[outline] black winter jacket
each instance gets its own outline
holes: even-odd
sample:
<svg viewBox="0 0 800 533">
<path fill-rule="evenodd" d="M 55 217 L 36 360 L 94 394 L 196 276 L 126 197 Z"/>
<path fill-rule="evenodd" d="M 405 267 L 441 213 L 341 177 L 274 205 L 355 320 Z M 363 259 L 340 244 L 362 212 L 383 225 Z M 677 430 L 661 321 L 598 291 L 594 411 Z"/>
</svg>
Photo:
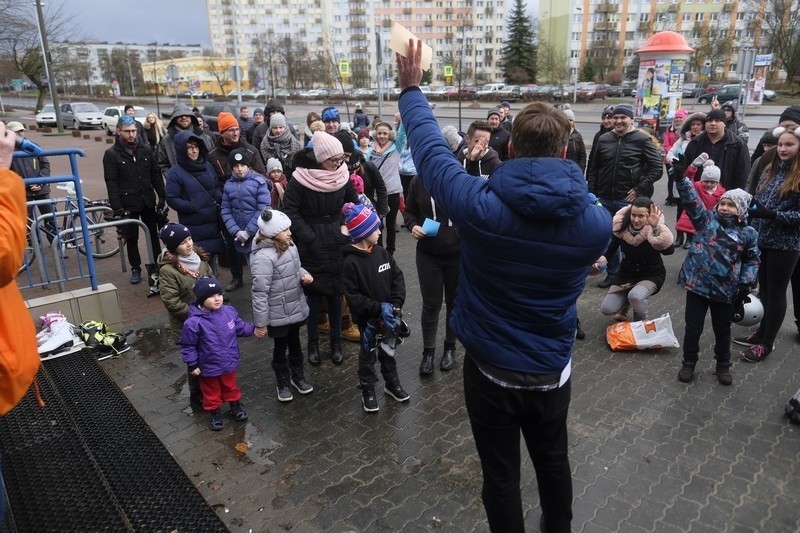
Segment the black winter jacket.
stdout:
<svg viewBox="0 0 800 533">
<path fill-rule="evenodd" d="M 105 152 L 103 159 L 104 177 L 106 184 L 110 205 L 117 215 L 124 211 L 133 212 L 140 212 L 154 209 L 156 205 L 156 194 L 160 201 L 165 201 L 165 188 L 162 176 L 153 154 L 149 147 L 145 145 L 138 145 L 135 156 L 128 153 L 122 144 L 122 139 L 118 138 L 114 145 Z"/>
<path fill-rule="evenodd" d="M 724 136 L 720 141 L 712 144 L 707 134 L 703 132 L 689 142 L 684 152 L 687 166 L 702 153 L 707 153 L 721 171 L 720 183 L 728 190 L 739 188 L 745 188 L 751 166 L 748 147 L 744 141 L 735 133 L 726 129 Z M 678 175 L 682 176 L 686 169 L 675 169 L 683 171 Z"/>
<path fill-rule="evenodd" d="M 586 162 L 587 158 L 585 144 L 581 133 L 577 130 L 573 129 L 570 134 L 567 146 L 567 150 L 566 159 L 576 162 L 584 174 L 586 170 Z"/>
<path fill-rule="evenodd" d="M 369 253 L 352 245 L 348 245 L 341 249 L 344 256 L 342 274 L 344 293 L 347 299 L 353 320 L 363 332 L 370 319 L 381 317 L 381 303 L 386 302 L 390 303 L 395 307 L 402 308 L 406 295 L 404 276 L 394 259 L 383 247 L 377 246 Z"/>
<path fill-rule="evenodd" d="M 232 172 L 228 160 L 230 153 L 236 149 L 243 148 L 247 150 L 251 157 L 251 169 L 265 177 L 266 171 L 261 157 L 256 149 L 241 137 L 237 144 L 229 146 L 222 143 L 222 136 L 216 139 L 216 147 L 211 150 L 208 156 L 209 161 L 216 172 L 219 180 L 222 184 L 231 177 Z"/>
<path fill-rule="evenodd" d="M 493 148 L 498 154 L 501 161 L 505 161 L 509 159 L 508 150 L 508 146 L 510 138 L 510 132 L 504 128 L 501 126 L 493 130 L 490 134 L 489 146 Z"/>
<path fill-rule="evenodd" d="M 655 182 L 661 178 L 663 170 L 662 160 L 658 149 L 649 136 L 635 128 L 621 136 L 612 130 L 599 137 L 592 165 L 587 172 L 588 191 L 595 194 L 598 198 L 612 200 L 624 200 L 629 190 L 635 189 L 638 196 L 652 196 Z"/>
<path fill-rule="evenodd" d="M 370 200 L 376 209 L 379 216 L 383 217 L 387 215 L 389 211 L 387 189 L 382 176 L 374 163 L 367 161 L 362 161 L 362 173 L 360 175 L 364 183 L 364 193 Z"/>
<path fill-rule="evenodd" d="M 43 155 L 38 157 L 22 158 L 12 158 L 11 169 L 19 175 L 23 179 L 27 178 L 50 177 L 50 165 L 48 159 Z M 50 184 L 41 184 L 39 190 L 35 192 L 31 190 L 31 186 L 25 186 L 26 195 L 26 199 L 30 200 L 43 197 L 50 193 Z"/>
<path fill-rule="evenodd" d="M 438 234 L 434 237 L 426 237 L 417 241 L 417 252 L 439 257 L 451 257 L 460 255 L 460 238 L 457 230 L 448 217 L 439 206 L 434 203 L 429 194 L 424 188 L 418 176 L 415 176 L 410 183 L 406 207 L 403 217 L 406 227 L 410 233 L 415 226 L 422 226 L 426 217 L 440 223 Z"/>
</svg>

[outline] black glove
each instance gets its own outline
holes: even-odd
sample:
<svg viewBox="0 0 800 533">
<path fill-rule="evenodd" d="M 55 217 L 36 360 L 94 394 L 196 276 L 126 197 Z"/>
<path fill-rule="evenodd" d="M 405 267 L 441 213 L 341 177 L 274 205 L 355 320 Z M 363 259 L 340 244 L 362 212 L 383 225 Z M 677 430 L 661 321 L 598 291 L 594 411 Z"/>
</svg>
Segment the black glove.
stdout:
<svg viewBox="0 0 800 533">
<path fill-rule="evenodd" d="M 754 201 L 748 210 L 748 213 L 751 218 L 756 218 L 775 219 L 777 216 L 777 212 L 773 210 L 767 208 L 761 205 Z"/>
<path fill-rule="evenodd" d="M 681 153 L 677 158 L 673 158 L 671 163 L 672 167 L 673 176 L 677 179 L 682 179 L 687 165 L 686 158 L 685 154 Z"/>
<path fill-rule="evenodd" d="M 157 205 L 156 210 L 160 212 L 164 210 L 166 206 L 166 204 L 164 200 L 160 200 Z"/>
<path fill-rule="evenodd" d="M 735 302 L 743 302 L 750 294 L 751 288 L 749 285 L 741 284 L 737 287 L 737 292 L 735 298 Z"/>
</svg>

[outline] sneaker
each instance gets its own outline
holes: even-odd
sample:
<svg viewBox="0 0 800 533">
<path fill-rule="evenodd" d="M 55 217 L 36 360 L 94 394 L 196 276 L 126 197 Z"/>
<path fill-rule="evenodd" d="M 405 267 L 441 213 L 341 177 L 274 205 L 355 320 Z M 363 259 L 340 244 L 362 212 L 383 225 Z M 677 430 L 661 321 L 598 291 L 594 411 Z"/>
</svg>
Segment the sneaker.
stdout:
<svg viewBox="0 0 800 533">
<path fill-rule="evenodd" d="M 139 284 L 142 279 L 142 275 L 141 277 L 142 272 L 140 267 L 132 267 L 131 270 L 130 283 L 133 284 Z"/>
<path fill-rule="evenodd" d="M 288 383 L 278 383 L 277 388 L 276 386 L 278 400 L 281 402 L 288 402 L 293 400 L 293 395 L 290 387 Z"/>
<path fill-rule="evenodd" d="M 373 386 L 363 386 L 362 389 L 362 402 L 363 408 L 365 412 L 375 412 L 379 411 L 379 408 Z"/>
<path fill-rule="evenodd" d="M 728 386 L 732 384 L 732 376 L 730 370 L 730 365 L 724 364 L 717 364 L 715 372 L 719 383 L 724 386 Z"/>
<path fill-rule="evenodd" d="M 236 421 L 244 421 L 248 419 L 248 416 L 245 409 L 240 401 L 234 401 L 230 403 L 231 413 Z"/>
<path fill-rule="evenodd" d="M 217 408 L 211 412 L 210 417 L 210 426 L 213 431 L 221 431 L 224 427 L 224 422 L 221 409 Z"/>
<path fill-rule="evenodd" d="M 410 396 L 401 386 L 399 381 L 393 381 L 393 382 L 385 384 L 385 393 L 392 397 L 394 399 L 399 402 L 404 402 L 409 400 Z"/>
<path fill-rule="evenodd" d="M 766 357 L 771 351 L 761 344 L 758 344 L 753 346 L 742 352 L 741 351 L 740 358 L 746 362 L 755 363 L 763 361 Z"/>
<path fill-rule="evenodd" d="M 302 374 L 293 372 L 290 381 L 291 385 L 301 394 L 305 395 L 310 393 L 314 390 L 312 385 L 308 382 Z"/>
<path fill-rule="evenodd" d="M 678 374 L 678 380 L 684 383 L 689 383 L 693 378 L 694 371 L 695 365 L 684 362 Z"/>
<path fill-rule="evenodd" d="M 350 342 L 354 342 L 359 343 L 361 338 L 359 328 L 355 324 L 351 324 L 348 328 L 341 330 L 341 338 L 345 340 Z"/>
<path fill-rule="evenodd" d="M 760 339 L 757 334 L 757 332 L 753 332 L 744 336 L 734 337 L 733 342 L 740 345 L 747 346 L 754 346 L 760 344 Z"/>
</svg>

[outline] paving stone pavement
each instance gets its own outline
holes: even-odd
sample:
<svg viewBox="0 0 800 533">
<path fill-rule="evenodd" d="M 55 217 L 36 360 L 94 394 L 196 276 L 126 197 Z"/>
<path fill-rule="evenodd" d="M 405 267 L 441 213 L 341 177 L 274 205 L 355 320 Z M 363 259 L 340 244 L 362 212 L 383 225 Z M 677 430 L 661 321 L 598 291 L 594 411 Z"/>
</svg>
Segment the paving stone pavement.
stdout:
<svg viewBox="0 0 800 533">
<path fill-rule="evenodd" d="M 481 474 L 462 395 L 463 348 L 459 347 L 457 368 L 422 379 L 417 372 L 421 350 L 419 319 L 421 304 L 411 237 L 402 229 L 396 257 L 408 283 L 405 315 L 413 334 L 397 351 L 401 381 L 412 399 L 401 405 L 379 392 L 380 412 L 368 415 L 361 408 L 356 373 L 357 345 L 345 342 L 345 364 L 337 367 L 325 356 L 321 367 L 306 367 L 315 392 L 288 403 L 278 402 L 270 363 L 271 340 L 242 339 L 242 360 L 239 378 L 250 420 L 240 424 L 227 417 L 224 431 L 211 432 L 206 415 L 189 407 L 185 368 L 165 328 L 167 317 L 158 297 L 147 299 L 144 285 L 130 286 L 117 258 L 97 262 L 101 280 L 118 286 L 126 327 L 136 330 L 132 351 L 102 364 L 232 531 L 488 531 L 480 496 Z M 612 353 L 603 335 L 612 321 L 597 311 L 604 292 L 591 277 L 578 305 L 587 339 L 575 342 L 572 403 L 569 421 L 570 451 L 575 496 L 573 530 L 581 532 L 694 531 L 799 531 L 797 496 L 800 491 L 800 431 L 782 416 L 785 401 L 800 385 L 800 360 L 791 307 L 772 355 L 757 366 L 734 361 L 732 387 L 719 386 L 715 380 L 710 319 L 706 324 L 695 382 L 687 385 L 677 381 L 681 350 Z M 651 316 L 670 312 L 677 337 L 682 340 L 684 293 L 674 282 L 685 252 L 681 250 L 666 258 L 669 282 L 651 300 Z M 538 531 L 538 490 L 530 460 L 523 460 L 522 487 L 527 529 Z M 250 318 L 249 285 L 229 295 L 244 317 Z M 661 179 L 656 197 L 663 200 L 666 183 Z M 667 219 L 674 220 L 674 207 L 664 207 Z"/>
</svg>

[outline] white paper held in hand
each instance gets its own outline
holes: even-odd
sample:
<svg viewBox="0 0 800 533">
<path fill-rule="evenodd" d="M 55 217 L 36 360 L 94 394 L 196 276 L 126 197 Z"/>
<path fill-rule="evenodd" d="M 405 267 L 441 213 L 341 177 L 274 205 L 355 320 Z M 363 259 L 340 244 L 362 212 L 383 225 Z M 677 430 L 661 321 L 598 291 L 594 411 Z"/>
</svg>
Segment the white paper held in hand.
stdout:
<svg viewBox="0 0 800 533">
<path fill-rule="evenodd" d="M 399 23 L 395 22 L 392 28 L 390 38 L 390 49 L 399 54 L 403 57 L 407 57 L 408 45 L 408 40 L 412 39 L 416 41 L 420 39 Z M 423 42 L 422 47 L 421 69 L 425 71 L 430 69 L 432 57 L 432 48 L 427 44 Z"/>
</svg>

